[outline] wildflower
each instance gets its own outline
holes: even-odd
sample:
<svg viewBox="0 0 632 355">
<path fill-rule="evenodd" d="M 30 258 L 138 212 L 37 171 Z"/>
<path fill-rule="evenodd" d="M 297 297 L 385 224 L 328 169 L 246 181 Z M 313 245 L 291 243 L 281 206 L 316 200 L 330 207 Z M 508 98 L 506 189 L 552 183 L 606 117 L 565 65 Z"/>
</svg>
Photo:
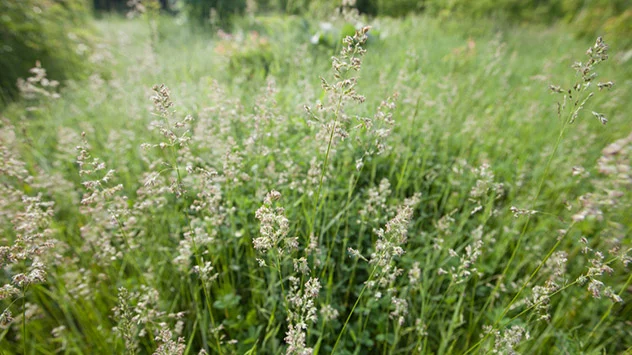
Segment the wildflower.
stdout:
<svg viewBox="0 0 632 355">
<path fill-rule="evenodd" d="M 409 278 L 409 282 L 411 286 L 414 285 L 418 284 L 421 278 L 421 272 L 420 267 L 419 269 L 420 264 L 419 262 L 415 262 L 412 268 L 410 269 L 408 274 Z"/>
<path fill-rule="evenodd" d="M 401 298 L 393 297 L 391 301 L 394 310 L 389 314 L 389 318 L 393 319 L 397 319 L 397 323 L 400 327 L 404 324 L 405 320 L 405 316 L 408 312 L 408 304 L 406 300 Z"/>
<path fill-rule="evenodd" d="M 397 213 L 391 220 L 387 222 L 385 228 L 374 230 L 378 237 L 374 249 L 368 261 L 374 268 L 374 277 L 369 279 L 366 283 L 368 288 L 373 288 L 377 285 L 381 287 L 385 287 L 393 282 L 402 274 L 403 270 L 394 265 L 395 258 L 400 257 L 406 252 L 403 248 L 407 241 L 408 226 L 412 218 L 413 212 L 413 206 L 410 200 L 398 208 Z M 361 254 L 354 249 L 350 248 L 349 252 L 353 255 L 359 256 Z M 379 298 L 377 293 L 375 298 Z"/>
<path fill-rule="evenodd" d="M 518 218 L 520 216 L 525 215 L 529 216 L 534 215 L 538 213 L 538 211 L 525 209 L 521 209 L 511 205 L 510 210 L 513 214 L 515 218 Z"/>
<path fill-rule="evenodd" d="M 378 216 L 380 211 L 386 210 L 386 206 L 387 198 L 391 195 L 390 182 L 385 178 L 380 181 L 379 187 L 371 187 L 367 192 L 367 197 L 359 213 L 363 219 L 376 219 Z"/>
<path fill-rule="evenodd" d="M 42 67 L 40 62 L 36 61 L 35 67 L 31 68 L 29 71 L 32 75 L 25 80 L 21 78 L 18 79 L 17 86 L 22 96 L 23 97 L 28 100 L 35 100 L 43 98 L 46 99 L 57 99 L 61 96 L 56 92 L 59 82 L 55 80 L 48 80 L 46 70 Z M 29 109 L 36 109 L 32 107 Z"/>
<path fill-rule="evenodd" d="M 598 76 L 594 69 L 598 64 L 608 59 L 608 47 L 603 40 L 602 37 L 598 37 L 594 45 L 586 50 L 586 55 L 589 57 L 587 61 L 574 63 L 572 67 L 578 73 L 582 80 L 575 83 L 571 89 L 562 89 L 561 87 L 552 85 L 550 87 L 553 92 L 561 93 L 564 95 L 562 103 L 558 103 L 558 116 L 561 117 L 562 111 L 566 109 L 568 103 L 574 104 L 570 109 L 567 123 L 572 123 L 578 118 L 580 113 L 589 100 L 594 96 L 595 92 L 590 90 L 593 80 Z M 600 91 L 605 88 L 610 89 L 615 85 L 612 81 L 598 83 L 597 86 Z M 592 113 L 604 126 L 608 121 L 604 115 L 593 111 Z M 574 94 L 579 98 L 573 98 Z"/>
<path fill-rule="evenodd" d="M 279 252 L 288 251 L 296 249 L 298 245 L 297 244 L 296 238 L 288 238 L 289 228 L 289 221 L 285 216 L 283 207 L 275 207 L 273 202 L 277 201 L 281 198 L 281 194 L 277 191 L 273 190 L 266 195 L 263 205 L 256 211 L 255 216 L 260 222 L 260 227 L 259 231 L 261 236 L 253 240 L 254 248 L 260 252 L 265 253 L 269 250 L 278 248 Z"/>
<path fill-rule="evenodd" d="M 560 86 L 550 85 L 549 87 L 552 92 L 559 93 L 563 93 L 564 91 Z"/>
<path fill-rule="evenodd" d="M 306 111 L 310 117 L 310 125 L 318 123 L 320 127 L 317 138 L 328 142 L 326 147 L 327 151 L 331 151 L 331 148 L 336 146 L 338 142 L 349 137 L 349 116 L 344 113 L 345 105 L 350 101 L 358 103 L 363 103 L 366 99 L 356 91 L 357 83 L 357 77 L 352 75 L 361 69 L 362 58 L 367 51 L 363 47 L 366 42 L 368 29 L 370 28 L 366 27 L 357 31 L 353 37 L 349 36 L 343 39 L 343 46 L 339 57 L 333 57 L 332 62 L 333 76 L 335 81 L 329 82 L 325 78 L 321 78 L 322 88 L 327 92 L 329 104 L 323 107 L 324 112 L 323 117 L 319 117 L 311 108 L 306 107 Z"/>
<path fill-rule="evenodd" d="M 295 272 L 306 275 L 310 272 L 310 268 L 309 268 L 307 260 L 305 257 L 301 257 L 301 258 L 293 260 L 293 264 Z"/>
<path fill-rule="evenodd" d="M 312 353 L 313 349 L 306 346 L 306 331 L 308 327 L 308 323 L 315 323 L 317 319 L 317 310 L 315 305 L 315 301 L 318 296 L 321 286 L 319 280 L 315 278 L 310 278 L 304 285 L 301 291 L 300 282 L 298 278 L 291 276 L 290 281 L 291 287 L 287 299 L 289 306 L 287 312 L 288 329 L 286 333 L 285 342 L 289 345 L 285 354 L 295 354 L 299 355 Z"/>
<path fill-rule="evenodd" d="M 80 229 L 85 242 L 85 247 L 96 249 L 96 259 L 104 265 L 109 265 L 112 261 L 122 257 L 122 251 L 116 247 L 121 244 L 125 245 L 130 249 L 137 248 L 137 243 L 133 240 L 126 237 L 131 224 L 126 223 L 130 214 L 128 207 L 127 197 L 120 194 L 123 189 L 123 185 L 114 183 L 115 177 L 115 170 L 107 169 L 105 163 L 91 154 L 85 131 L 82 136 L 82 145 L 77 146 L 78 155 L 76 159 L 79 169 L 79 174 L 83 179 L 82 184 L 86 191 L 82 194 L 80 212 L 89 218 L 89 222 Z"/>
<path fill-rule="evenodd" d="M 164 317 L 165 313 L 158 310 L 157 306 L 159 298 L 158 291 L 142 284 L 139 291 L 131 292 L 125 288 L 121 287 L 118 291 L 118 299 L 117 306 L 113 308 L 113 317 L 117 324 L 113 330 L 117 335 L 123 338 L 127 352 L 134 353 L 138 346 L 139 338 L 143 337 L 147 332 L 146 327 L 147 325 L 158 321 Z"/>
<path fill-rule="evenodd" d="M 484 163 L 479 167 L 473 169 L 473 172 L 477 178 L 476 185 L 471 189 L 470 194 L 471 200 L 476 201 L 480 199 L 488 194 L 488 192 L 492 192 L 495 194 L 495 198 L 500 198 L 504 193 L 504 185 L 501 183 L 494 183 L 495 176 L 489 164 Z"/>
<path fill-rule="evenodd" d="M 523 327 L 515 325 L 510 328 L 504 330 L 501 334 L 497 334 L 494 348 L 492 352 L 495 353 L 509 354 L 512 355 L 518 354 L 515 349 L 524 341 L 530 339 L 529 332 Z"/>
<path fill-rule="evenodd" d="M 320 312 L 322 316 L 325 321 L 330 321 L 336 319 L 339 315 L 339 311 L 331 306 L 332 305 L 327 304 L 322 306 L 321 305 L 321 310 Z"/>
<path fill-rule="evenodd" d="M 591 280 L 588 286 L 588 291 L 590 291 L 591 292 L 593 297 L 596 298 L 600 298 L 601 296 L 601 291 L 604 287 L 604 283 L 596 279 L 591 279 Z"/>
<path fill-rule="evenodd" d="M 605 89 L 603 88 L 610 89 L 614 86 L 614 83 L 611 81 L 610 81 L 603 83 L 597 83 L 599 90 Z"/>
<path fill-rule="evenodd" d="M 123 338 L 125 342 L 125 347 L 128 352 L 134 353 L 137 346 L 136 334 L 138 325 L 134 323 L 133 316 L 134 318 L 131 302 L 133 297 L 126 288 L 119 288 L 118 297 L 118 305 L 113 309 L 114 313 L 114 318 L 118 324 L 113 329 L 115 333 Z"/>
<path fill-rule="evenodd" d="M 214 268 L 210 261 L 206 261 L 206 263 L 202 257 L 203 266 L 195 265 L 192 270 L 193 273 L 198 274 L 201 279 L 203 280 L 205 285 L 208 285 L 208 283 L 214 281 L 219 275 L 218 273 L 214 273 Z"/>
<path fill-rule="evenodd" d="M 608 120 L 607 119 L 603 114 L 592 111 L 593 116 L 595 116 L 603 125 L 607 124 Z"/>
<path fill-rule="evenodd" d="M 163 322 L 159 324 L 160 328 L 159 336 L 156 336 L 156 341 L 160 344 L 154 353 L 154 355 L 182 355 L 187 347 L 184 342 L 184 338 L 180 337 L 175 341 L 172 339 L 173 335 L 170 329 L 168 328 L 166 323 Z"/>
<path fill-rule="evenodd" d="M 5 328 L 10 324 L 12 323 L 14 319 L 10 310 L 7 307 L 0 315 L 0 327 Z"/>
<path fill-rule="evenodd" d="M 477 268 L 472 267 L 475 263 L 480 255 L 483 244 L 483 240 L 475 240 L 473 244 L 470 244 L 465 247 L 465 255 L 460 255 L 451 249 L 450 248 L 450 252 L 451 256 L 459 258 L 459 264 L 457 267 L 453 267 L 451 275 L 453 279 L 456 283 L 461 283 L 465 282 L 469 279 L 472 274 L 477 272 Z"/>
</svg>

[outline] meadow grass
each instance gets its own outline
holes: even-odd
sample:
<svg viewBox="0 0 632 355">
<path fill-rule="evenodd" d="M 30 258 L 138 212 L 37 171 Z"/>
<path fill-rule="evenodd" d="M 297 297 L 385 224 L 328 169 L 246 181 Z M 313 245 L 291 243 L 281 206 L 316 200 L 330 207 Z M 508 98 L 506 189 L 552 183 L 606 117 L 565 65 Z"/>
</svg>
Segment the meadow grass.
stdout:
<svg viewBox="0 0 632 355">
<path fill-rule="evenodd" d="M 56 98 L 35 89 L 2 113 L 0 143 L 2 153 L 0 215 L 1 308 L 0 349 L 3 354 L 94 353 L 344 354 L 475 353 L 621 353 L 632 348 L 630 262 L 632 126 L 629 121 L 632 73 L 629 51 L 573 37 L 562 27 L 510 27 L 505 24 L 440 21 L 425 17 L 378 19 L 336 48 L 309 44 L 315 24 L 299 17 L 241 18 L 235 33 L 213 36 L 162 17 L 153 28 L 147 21 L 106 18 L 95 23 L 104 37 L 91 58 L 99 69 L 88 81 L 67 83 Z M 582 61 L 583 78 L 571 65 Z M 366 43 L 365 32 L 381 34 Z"/>
</svg>

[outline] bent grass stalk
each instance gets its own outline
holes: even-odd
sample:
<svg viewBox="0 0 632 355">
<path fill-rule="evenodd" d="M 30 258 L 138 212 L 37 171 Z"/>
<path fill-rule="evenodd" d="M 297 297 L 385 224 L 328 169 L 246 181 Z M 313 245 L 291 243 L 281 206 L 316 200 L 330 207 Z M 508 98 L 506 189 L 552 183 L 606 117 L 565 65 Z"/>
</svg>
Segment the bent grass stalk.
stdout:
<svg viewBox="0 0 632 355">
<path fill-rule="evenodd" d="M 333 118 L 333 123 L 329 137 L 325 156 L 319 179 L 319 184 L 313 207 L 309 231 L 306 237 L 309 240 L 314 230 L 318 211 L 324 206 L 324 202 L 320 201 L 324 178 L 329 162 L 331 151 L 336 130 L 340 121 L 340 117 L 344 97 L 350 97 L 356 99 L 353 86 L 349 87 L 343 79 L 350 70 L 359 71 L 361 64 L 360 58 L 365 52 L 361 46 L 366 40 L 366 34 L 371 28 L 367 26 L 356 32 L 353 38 L 349 36 L 345 38 L 345 42 L 349 46 L 341 51 L 342 58 L 348 60 L 349 64 L 342 73 L 339 66 L 334 66 L 334 76 L 339 82 L 334 85 L 334 90 L 338 91 Z M 333 57 L 333 63 L 337 63 L 337 58 Z M 323 83 L 328 86 L 325 80 L 321 78 Z M 331 86 L 326 90 L 332 90 Z"/>
<path fill-rule="evenodd" d="M 587 101 L 594 95 L 590 93 L 581 100 L 578 100 L 579 105 L 575 105 L 575 109 L 570 109 L 568 115 L 563 122 L 552 152 L 549 156 L 541 179 L 539 183 L 537 191 L 531 203 L 531 210 L 535 210 L 536 205 L 543 188 L 543 186 L 548 174 L 553 160 L 558 150 L 568 125 L 572 123 L 574 119 Z M 531 220 L 531 214 L 528 214 L 527 219 L 523 226 L 521 233 L 513 250 L 509 260 L 506 265 L 494 288 L 478 316 L 475 323 L 478 323 L 483 315 L 486 311 L 504 279 L 507 275 L 510 268 L 521 245 Z M 550 257 L 561 243 L 564 237 L 574 225 L 574 221 L 566 232 L 553 246 L 547 253 L 544 258 L 523 284 L 495 321 L 492 328 L 495 328 L 509 311 L 527 286 L 532 281 L 544 264 Z M 465 352 L 465 355 L 473 351 L 489 337 L 491 333 L 486 333 L 482 339 Z"/>
<path fill-rule="evenodd" d="M 319 184 L 313 207 L 309 231 L 307 234 L 307 244 L 309 244 L 309 238 L 312 238 L 318 213 L 325 205 L 325 201 L 320 202 L 322 188 L 325 174 L 327 170 L 332 146 L 341 110 L 344 97 L 346 92 L 341 87 L 337 100 L 336 107 L 334 113 L 334 120 L 328 140 L 327 147 L 319 179 Z M 354 189 L 359 179 L 360 175 L 359 172 L 350 187 L 346 203 L 343 209 L 345 216 L 350 205 L 352 192 Z M 331 243 L 328 247 L 328 259 L 330 258 L 333 248 L 334 238 L 332 238 Z M 328 284 L 331 285 L 334 271 L 333 267 L 331 267 L 329 277 Z M 360 297 L 359 296 L 347 320 L 348 323 L 350 317 L 358 302 Z M 321 336 L 319 337 L 318 344 L 322 341 L 323 332 L 321 330 Z M 365 283 L 360 295 L 364 292 L 366 285 Z M 326 267 L 322 272 L 324 276 Z M 337 346 L 339 340 L 339 336 L 336 342 Z M 344 242 L 346 246 L 346 237 Z M 323 321 L 323 329 L 325 323 Z M 303 284 L 301 281 L 301 288 Z"/>
<path fill-rule="evenodd" d="M 377 269 L 377 266 L 375 266 L 372 271 L 367 281 L 365 282 L 363 287 L 347 317 L 332 349 L 332 354 L 335 354 L 335 351 L 339 343 L 341 338 L 344 333 L 349 322 L 357 306 L 368 286 L 367 287 L 368 283 L 373 280 L 372 279 Z"/>
<path fill-rule="evenodd" d="M 507 275 L 509 270 L 512 265 L 523 240 L 531 220 L 531 214 L 529 214 L 526 221 L 523 226 L 521 233 L 512 252 L 511 256 L 497 282 L 475 322 L 477 324 L 485 313 L 495 295 L 498 291 L 502 282 Z M 539 197 L 542 191 L 543 186 L 551 166 L 553 158 L 555 157 L 567 127 L 570 121 L 570 117 L 571 113 L 568 118 L 564 121 L 562 126 L 552 152 L 549 156 L 541 179 L 539 183 L 537 191 L 531 203 L 531 210 L 535 209 Z M 560 239 L 547 254 L 545 258 L 522 286 L 502 312 L 497 318 L 493 325 L 494 329 L 507 313 L 529 283 L 552 254 L 562 240 Z M 487 332 L 482 339 L 465 352 L 465 355 L 473 351 L 485 341 L 491 335 Z"/>
<path fill-rule="evenodd" d="M 587 338 L 586 341 L 587 345 L 592 339 L 592 338 L 596 333 L 596 332 L 608 317 L 611 313 L 615 305 L 615 303 L 611 303 L 607 310 L 602 316 L 599 321 L 593 328 Z M 618 295 L 620 297 L 625 293 L 628 288 L 628 287 L 632 282 L 632 272 L 628 277 L 621 290 Z"/>
<path fill-rule="evenodd" d="M 23 290 L 22 301 L 22 327 L 23 337 L 22 335 L 24 354 L 28 353 L 27 342 L 26 344 L 27 334 L 27 328 L 26 321 L 27 323 L 26 314 L 26 286 Z"/>
<path fill-rule="evenodd" d="M 608 58 L 607 53 L 608 46 L 604 43 L 602 38 L 598 37 L 594 46 L 589 48 L 586 54 L 590 56 L 590 60 L 584 65 L 577 63 L 574 66 L 579 74 L 581 74 L 585 84 L 578 83 L 572 88 L 580 92 L 584 91 L 588 88 L 590 81 L 596 76 L 595 72 L 589 75 L 594 65 L 598 64 Z M 558 149 L 566 129 L 568 125 L 573 123 L 583 109 L 588 100 L 595 95 L 591 92 L 583 97 L 580 97 L 569 110 L 568 115 L 564 121 L 553 150 L 548 159 L 547 164 L 532 203 L 531 209 L 534 210 L 539 196 L 549 171 L 552 161 Z M 519 290 L 493 324 L 492 329 L 496 327 L 502 319 L 507 313 L 527 286 L 561 243 L 563 237 L 568 234 L 568 229 L 564 235 L 556 242 L 546 255 L 542 261 Z M 501 276 L 476 321 L 477 324 L 485 312 L 495 294 L 498 290 L 500 285 L 507 273 L 516 255 L 528 227 L 531 218 L 531 214 L 529 214 L 523 228 L 520 236 L 509 260 Z M 486 334 L 481 340 L 466 351 L 466 354 L 471 352 L 490 336 L 491 332 Z M 596 114 L 603 125 L 608 121 L 601 115 Z M 558 87 L 550 86 L 556 92 L 564 92 Z M 572 99 L 571 90 L 569 90 L 569 99 Z M 569 231 L 573 226 L 575 222 L 570 225 Z M 563 106 L 557 106 L 565 108 L 565 102 Z M 559 110 L 557 116 L 561 116 Z M 592 331 L 589 335 L 593 335 Z"/>
<path fill-rule="evenodd" d="M 307 234 L 307 238 L 310 238 L 314 230 L 317 215 L 320 208 L 324 206 L 324 202 L 320 204 L 320 198 L 324 177 L 326 172 L 334 136 L 338 121 L 339 113 L 342 105 L 343 93 L 341 92 L 338 101 L 334 115 L 333 127 L 330 134 L 329 138 L 326 152 L 324 160 L 323 165 L 319 179 L 319 184 L 313 207 L 311 219 L 311 223 L 309 233 Z M 309 243 L 309 240 L 306 241 Z"/>
<path fill-rule="evenodd" d="M 205 298 L 205 302 L 210 319 L 212 328 L 216 329 L 215 321 L 213 313 L 213 309 L 211 303 L 210 304 L 211 296 L 209 290 L 209 285 L 205 282 L 204 277 L 199 276 Z M 171 142 L 169 145 L 172 153 L 173 167 L 176 173 L 178 187 L 182 186 L 182 178 L 177 158 L 178 156 L 175 146 L 175 142 Z M 197 265 L 201 270 L 204 266 L 200 253 L 200 251 L 197 245 L 194 236 L 191 239 Z M 218 354 L 223 354 L 219 337 L 217 332 L 212 332 L 216 343 Z M 183 213 L 186 225 L 192 230 L 191 222 L 185 209 Z M 159 116 L 164 120 L 166 127 L 171 128 L 167 117 L 164 114 Z M 206 332 L 203 326 L 201 326 L 201 331 Z M 185 198 L 186 196 L 186 190 L 185 192 Z"/>
</svg>

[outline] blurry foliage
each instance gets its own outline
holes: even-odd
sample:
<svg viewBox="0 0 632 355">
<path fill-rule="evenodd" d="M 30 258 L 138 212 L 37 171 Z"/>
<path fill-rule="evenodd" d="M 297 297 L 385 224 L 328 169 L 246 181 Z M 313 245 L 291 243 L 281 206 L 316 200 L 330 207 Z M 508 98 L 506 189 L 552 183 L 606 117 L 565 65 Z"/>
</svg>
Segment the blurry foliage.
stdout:
<svg viewBox="0 0 632 355">
<path fill-rule="evenodd" d="M 598 35 L 604 35 L 611 39 L 612 44 L 616 46 L 630 46 L 632 35 L 632 3 L 628 0 L 540 0 L 532 1 L 510 0 L 452 0 L 448 1 L 440 0 L 424 0 L 423 10 L 430 15 L 442 17 L 462 17 L 479 18 L 492 16 L 514 22 L 549 23 L 560 21 L 568 23 L 576 34 L 586 38 L 592 38 Z"/>
<path fill-rule="evenodd" d="M 93 0 L 93 8 L 96 10 L 119 11 L 123 11 L 127 10 L 128 6 L 127 4 L 128 0 Z"/>
<path fill-rule="evenodd" d="M 362 27 L 348 23 L 335 24 L 328 22 L 321 22 L 318 27 L 318 29 L 311 37 L 310 42 L 315 45 L 319 45 L 335 49 L 339 49 L 342 44 L 344 38 L 348 36 L 353 36 L 357 30 L 358 30 Z M 379 30 L 373 26 L 367 36 L 367 46 L 379 40 L 380 34 Z"/>
<path fill-rule="evenodd" d="M 590 38 L 596 35 L 605 35 L 611 38 L 616 38 L 614 45 L 629 46 L 632 36 L 632 3 L 628 0 L 538 0 L 532 1 L 510 0 L 355 0 L 355 7 L 362 13 L 371 16 L 382 16 L 401 17 L 413 13 L 424 13 L 445 18 L 464 17 L 473 18 L 494 17 L 513 22 L 524 22 L 549 23 L 561 20 L 568 23 L 578 35 Z M 203 23 L 214 22 L 218 27 L 229 28 L 233 15 L 246 13 L 250 10 L 262 12 L 278 11 L 290 14 L 308 14 L 312 17 L 324 17 L 333 13 L 343 1 L 320 0 L 180 0 L 189 17 Z"/>
<path fill-rule="evenodd" d="M 336 48 L 342 43 L 342 39 L 348 36 L 353 36 L 356 30 L 354 25 L 347 23 L 343 24 L 340 28 L 337 27 L 333 24 L 328 22 L 324 22 L 319 25 L 319 29 L 311 38 L 311 43 Z"/>
<path fill-rule="evenodd" d="M 376 9 L 378 15 L 382 15 L 398 17 L 406 15 L 413 12 L 418 12 L 424 9 L 424 1 L 416 0 L 369 0 L 362 2 L 358 2 L 358 6 L 364 5 L 364 8 L 359 7 L 360 11 L 363 12 L 370 13 L 372 9 Z"/>
<path fill-rule="evenodd" d="M 274 59 L 274 54 L 270 43 L 266 37 L 262 36 L 257 31 L 252 31 L 245 34 L 241 33 L 234 35 L 229 35 L 220 31 L 220 40 L 215 48 L 215 52 L 220 55 L 227 57 L 229 64 L 229 69 L 232 75 L 245 74 L 248 78 L 259 77 L 266 77 L 270 70 L 270 67 Z"/>
<path fill-rule="evenodd" d="M 618 2 L 604 2 L 612 6 L 593 6 L 581 10 L 578 14 L 574 22 L 577 28 L 577 33 L 584 37 L 594 36 L 596 32 L 612 39 L 611 42 L 614 46 L 621 47 L 632 47 L 632 2 L 627 5 L 627 9 L 622 3 L 619 7 L 613 6 Z"/>
<path fill-rule="evenodd" d="M 202 24 L 206 24 L 210 23 L 215 26 L 226 28 L 230 26 L 232 19 L 235 15 L 243 14 L 246 9 L 247 1 L 245 0 L 182 0 L 183 8 L 189 17 L 189 19 Z"/>
<path fill-rule="evenodd" d="M 102 11 L 127 11 L 130 6 L 130 0 L 93 0 L 93 6 L 95 10 Z M 171 10 L 176 0 L 160 0 L 161 7 L 166 10 Z"/>
<path fill-rule="evenodd" d="M 126 0 L 21 0 L 21 1 L 0 1 L 0 103 L 5 103 L 17 96 L 17 78 L 28 76 L 28 71 L 39 60 L 51 78 L 59 80 L 80 78 L 85 75 L 90 31 L 86 25 L 90 19 L 88 2 L 97 10 L 129 10 Z M 539 0 L 526 2 L 518 0 L 356 0 L 355 5 L 360 12 L 372 16 L 389 16 L 400 17 L 417 11 L 442 18 L 469 17 L 475 18 L 492 16 L 514 22 L 552 22 L 560 20 L 569 24 L 573 31 L 582 37 L 607 36 L 615 47 L 632 47 L 632 3 L 626 0 Z M 211 24 L 219 28 L 230 29 L 234 16 L 256 11 L 261 12 L 279 11 L 291 14 L 309 14 L 313 18 L 321 18 L 334 12 L 340 1 L 316 0 L 159 0 L 163 8 L 180 11 L 194 23 Z M 311 29 L 312 41 L 335 48 L 341 29 L 328 30 L 321 28 L 315 32 Z M 246 50 L 232 66 L 238 67 L 243 62 L 258 62 L 269 63 L 269 52 L 254 56 Z"/>
<path fill-rule="evenodd" d="M 86 73 L 87 65 L 86 57 L 90 51 L 88 44 L 91 33 L 87 22 L 90 18 L 89 9 L 83 0 L 22 0 L 18 1 L 0 1 L 0 105 L 3 105 L 18 95 L 17 84 L 18 78 L 29 77 L 29 69 L 35 67 L 37 60 L 46 69 L 50 78 L 59 80 L 63 79 L 80 78 Z"/>
</svg>

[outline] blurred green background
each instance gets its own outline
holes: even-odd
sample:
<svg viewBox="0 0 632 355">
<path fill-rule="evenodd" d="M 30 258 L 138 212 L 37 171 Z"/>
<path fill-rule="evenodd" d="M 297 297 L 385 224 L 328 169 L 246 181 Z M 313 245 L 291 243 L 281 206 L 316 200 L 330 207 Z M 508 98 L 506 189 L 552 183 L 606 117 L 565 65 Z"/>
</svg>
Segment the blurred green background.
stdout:
<svg viewBox="0 0 632 355">
<path fill-rule="evenodd" d="M 94 34 L 90 27 L 89 18 L 113 12 L 127 13 L 134 5 L 159 7 L 161 12 L 180 17 L 195 26 L 217 26 L 229 31 L 234 17 L 249 12 L 270 12 L 283 13 L 312 18 L 325 18 L 340 5 L 338 1 L 308 0 L 104 0 L 2 0 L 0 4 L 0 37 L 2 41 L 0 48 L 0 105 L 4 105 L 17 96 L 17 78 L 28 76 L 28 71 L 38 59 L 51 77 L 58 80 L 79 79 L 86 76 L 86 59 Z M 422 13 L 435 17 L 493 18 L 497 21 L 505 21 L 513 23 L 566 23 L 574 35 L 586 37 L 605 35 L 613 39 L 618 47 L 629 47 L 632 40 L 632 2 L 625 0 L 541 0 L 533 1 L 511 0 L 357 0 L 354 6 L 362 13 L 372 16 L 389 16 L 400 17 L 415 13 Z"/>
</svg>

